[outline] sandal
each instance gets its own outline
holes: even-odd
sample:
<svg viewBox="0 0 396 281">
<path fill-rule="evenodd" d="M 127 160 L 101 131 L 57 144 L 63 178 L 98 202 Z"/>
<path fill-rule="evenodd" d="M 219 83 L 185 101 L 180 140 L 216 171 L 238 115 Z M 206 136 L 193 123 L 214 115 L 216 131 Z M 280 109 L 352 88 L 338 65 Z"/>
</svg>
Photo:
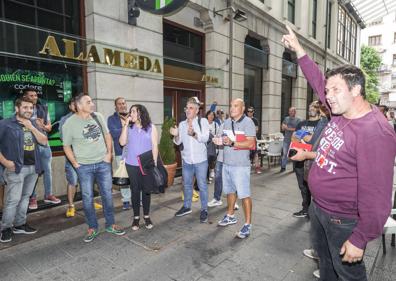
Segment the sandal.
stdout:
<svg viewBox="0 0 396 281">
<path fill-rule="evenodd" d="M 132 225 L 132 230 L 137 231 L 135 230 L 139 230 L 140 226 L 140 224 L 139 226 L 140 218 L 134 218 Z"/>
<path fill-rule="evenodd" d="M 145 225 L 146 229 L 151 229 L 153 228 L 153 224 L 150 218 L 151 217 L 144 217 Z"/>
</svg>

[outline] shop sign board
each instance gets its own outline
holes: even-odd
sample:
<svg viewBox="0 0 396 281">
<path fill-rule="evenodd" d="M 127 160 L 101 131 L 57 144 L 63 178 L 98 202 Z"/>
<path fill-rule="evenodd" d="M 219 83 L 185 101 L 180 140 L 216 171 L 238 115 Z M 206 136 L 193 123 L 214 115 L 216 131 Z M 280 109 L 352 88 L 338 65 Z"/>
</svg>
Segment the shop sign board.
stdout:
<svg viewBox="0 0 396 281">
<path fill-rule="evenodd" d="M 136 2 L 137 6 L 143 10 L 153 14 L 165 16 L 168 16 L 176 13 L 183 8 L 184 8 L 189 1 L 187 0 L 136 0 Z"/>
</svg>

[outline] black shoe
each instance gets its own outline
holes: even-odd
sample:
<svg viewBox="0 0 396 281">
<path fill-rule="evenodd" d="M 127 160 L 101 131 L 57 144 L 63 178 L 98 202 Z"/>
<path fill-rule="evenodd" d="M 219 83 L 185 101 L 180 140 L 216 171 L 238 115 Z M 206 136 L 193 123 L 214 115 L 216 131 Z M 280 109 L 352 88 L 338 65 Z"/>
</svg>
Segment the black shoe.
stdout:
<svg viewBox="0 0 396 281">
<path fill-rule="evenodd" d="M 4 243 L 11 242 L 12 240 L 12 229 L 10 228 L 6 228 L 8 229 L 5 229 L 1 231 L 1 235 L 0 242 Z"/>
<path fill-rule="evenodd" d="M 13 227 L 13 233 L 16 234 L 34 234 L 38 231 L 37 230 L 31 227 L 27 224 L 23 224 L 25 225 L 17 226 Z"/>
<path fill-rule="evenodd" d="M 202 210 L 200 213 L 200 221 L 201 223 L 205 223 L 208 222 L 208 214 L 207 210 Z"/>
<path fill-rule="evenodd" d="M 153 228 L 153 224 L 150 218 L 151 217 L 144 217 L 145 224 L 145 228 L 147 229 L 151 229 Z"/>
<path fill-rule="evenodd" d="M 293 213 L 293 216 L 299 218 L 303 218 L 308 216 L 308 214 L 305 210 L 301 210 L 301 211 Z"/>
<path fill-rule="evenodd" d="M 175 213 L 176 218 L 177 217 L 180 217 L 191 213 L 192 212 L 191 208 L 187 208 L 183 206 L 180 210 Z"/>
<path fill-rule="evenodd" d="M 280 173 L 285 172 L 286 169 L 285 168 L 281 168 L 280 171 Z"/>
</svg>

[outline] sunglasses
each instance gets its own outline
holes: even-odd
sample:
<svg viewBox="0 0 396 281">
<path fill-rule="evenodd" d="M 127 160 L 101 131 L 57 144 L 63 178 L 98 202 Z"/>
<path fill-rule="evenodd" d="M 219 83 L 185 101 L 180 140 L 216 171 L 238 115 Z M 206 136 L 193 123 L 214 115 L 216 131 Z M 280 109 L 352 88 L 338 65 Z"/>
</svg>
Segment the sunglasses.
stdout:
<svg viewBox="0 0 396 281">
<path fill-rule="evenodd" d="M 246 111 L 249 113 L 253 113 L 255 111 L 250 110 Z"/>
</svg>

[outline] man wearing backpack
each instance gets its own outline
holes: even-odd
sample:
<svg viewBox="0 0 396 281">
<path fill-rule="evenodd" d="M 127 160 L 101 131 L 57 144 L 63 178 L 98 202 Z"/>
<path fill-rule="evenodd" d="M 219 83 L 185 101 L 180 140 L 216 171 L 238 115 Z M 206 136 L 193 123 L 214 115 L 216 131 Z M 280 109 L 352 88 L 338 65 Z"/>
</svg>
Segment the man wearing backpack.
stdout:
<svg viewBox="0 0 396 281">
<path fill-rule="evenodd" d="M 200 222 L 204 223 L 208 221 L 208 214 L 207 210 L 208 198 L 208 188 L 206 180 L 208 165 L 206 144 L 209 138 L 209 125 L 207 119 L 198 117 L 200 102 L 196 97 L 188 99 L 185 111 L 187 119 L 179 123 L 179 128 L 175 127 L 171 128 L 170 132 L 174 137 L 174 143 L 177 145 L 181 145 L 182 167 L 182 173 L 184 185 L 184 203 L 180 210 L 174 215 L 179 217 L 192 213 L 191 209 L 193 189 L 193 179 L 195 174 L 200 192 L 201 205 Z"/>
<path fill-rule="evenodd" d="M 98 234 L 98 223 L 94 207 L 93 194 L 93 184 L 95 180 L 99 186 L 103 207 L 103 211 L 106 223 L 106 232 L 118 235 L 122 235 L 126 232 L 115 224 L 113 207 L 112 192 L 111 160 L 112 158 L 112 138 L 101 114 L 93 112 L 94 104 L 89 96 L 84 94 L 80 94 L 75 99 L 77 108 L 77 112 L 68 119 L 63 126 L 63 146 L 65 154 L 77 172 L 81 188 L 84 212 L 88 226 L 88 232 L 83 242 L 91 242 Z"/>
</svg>

